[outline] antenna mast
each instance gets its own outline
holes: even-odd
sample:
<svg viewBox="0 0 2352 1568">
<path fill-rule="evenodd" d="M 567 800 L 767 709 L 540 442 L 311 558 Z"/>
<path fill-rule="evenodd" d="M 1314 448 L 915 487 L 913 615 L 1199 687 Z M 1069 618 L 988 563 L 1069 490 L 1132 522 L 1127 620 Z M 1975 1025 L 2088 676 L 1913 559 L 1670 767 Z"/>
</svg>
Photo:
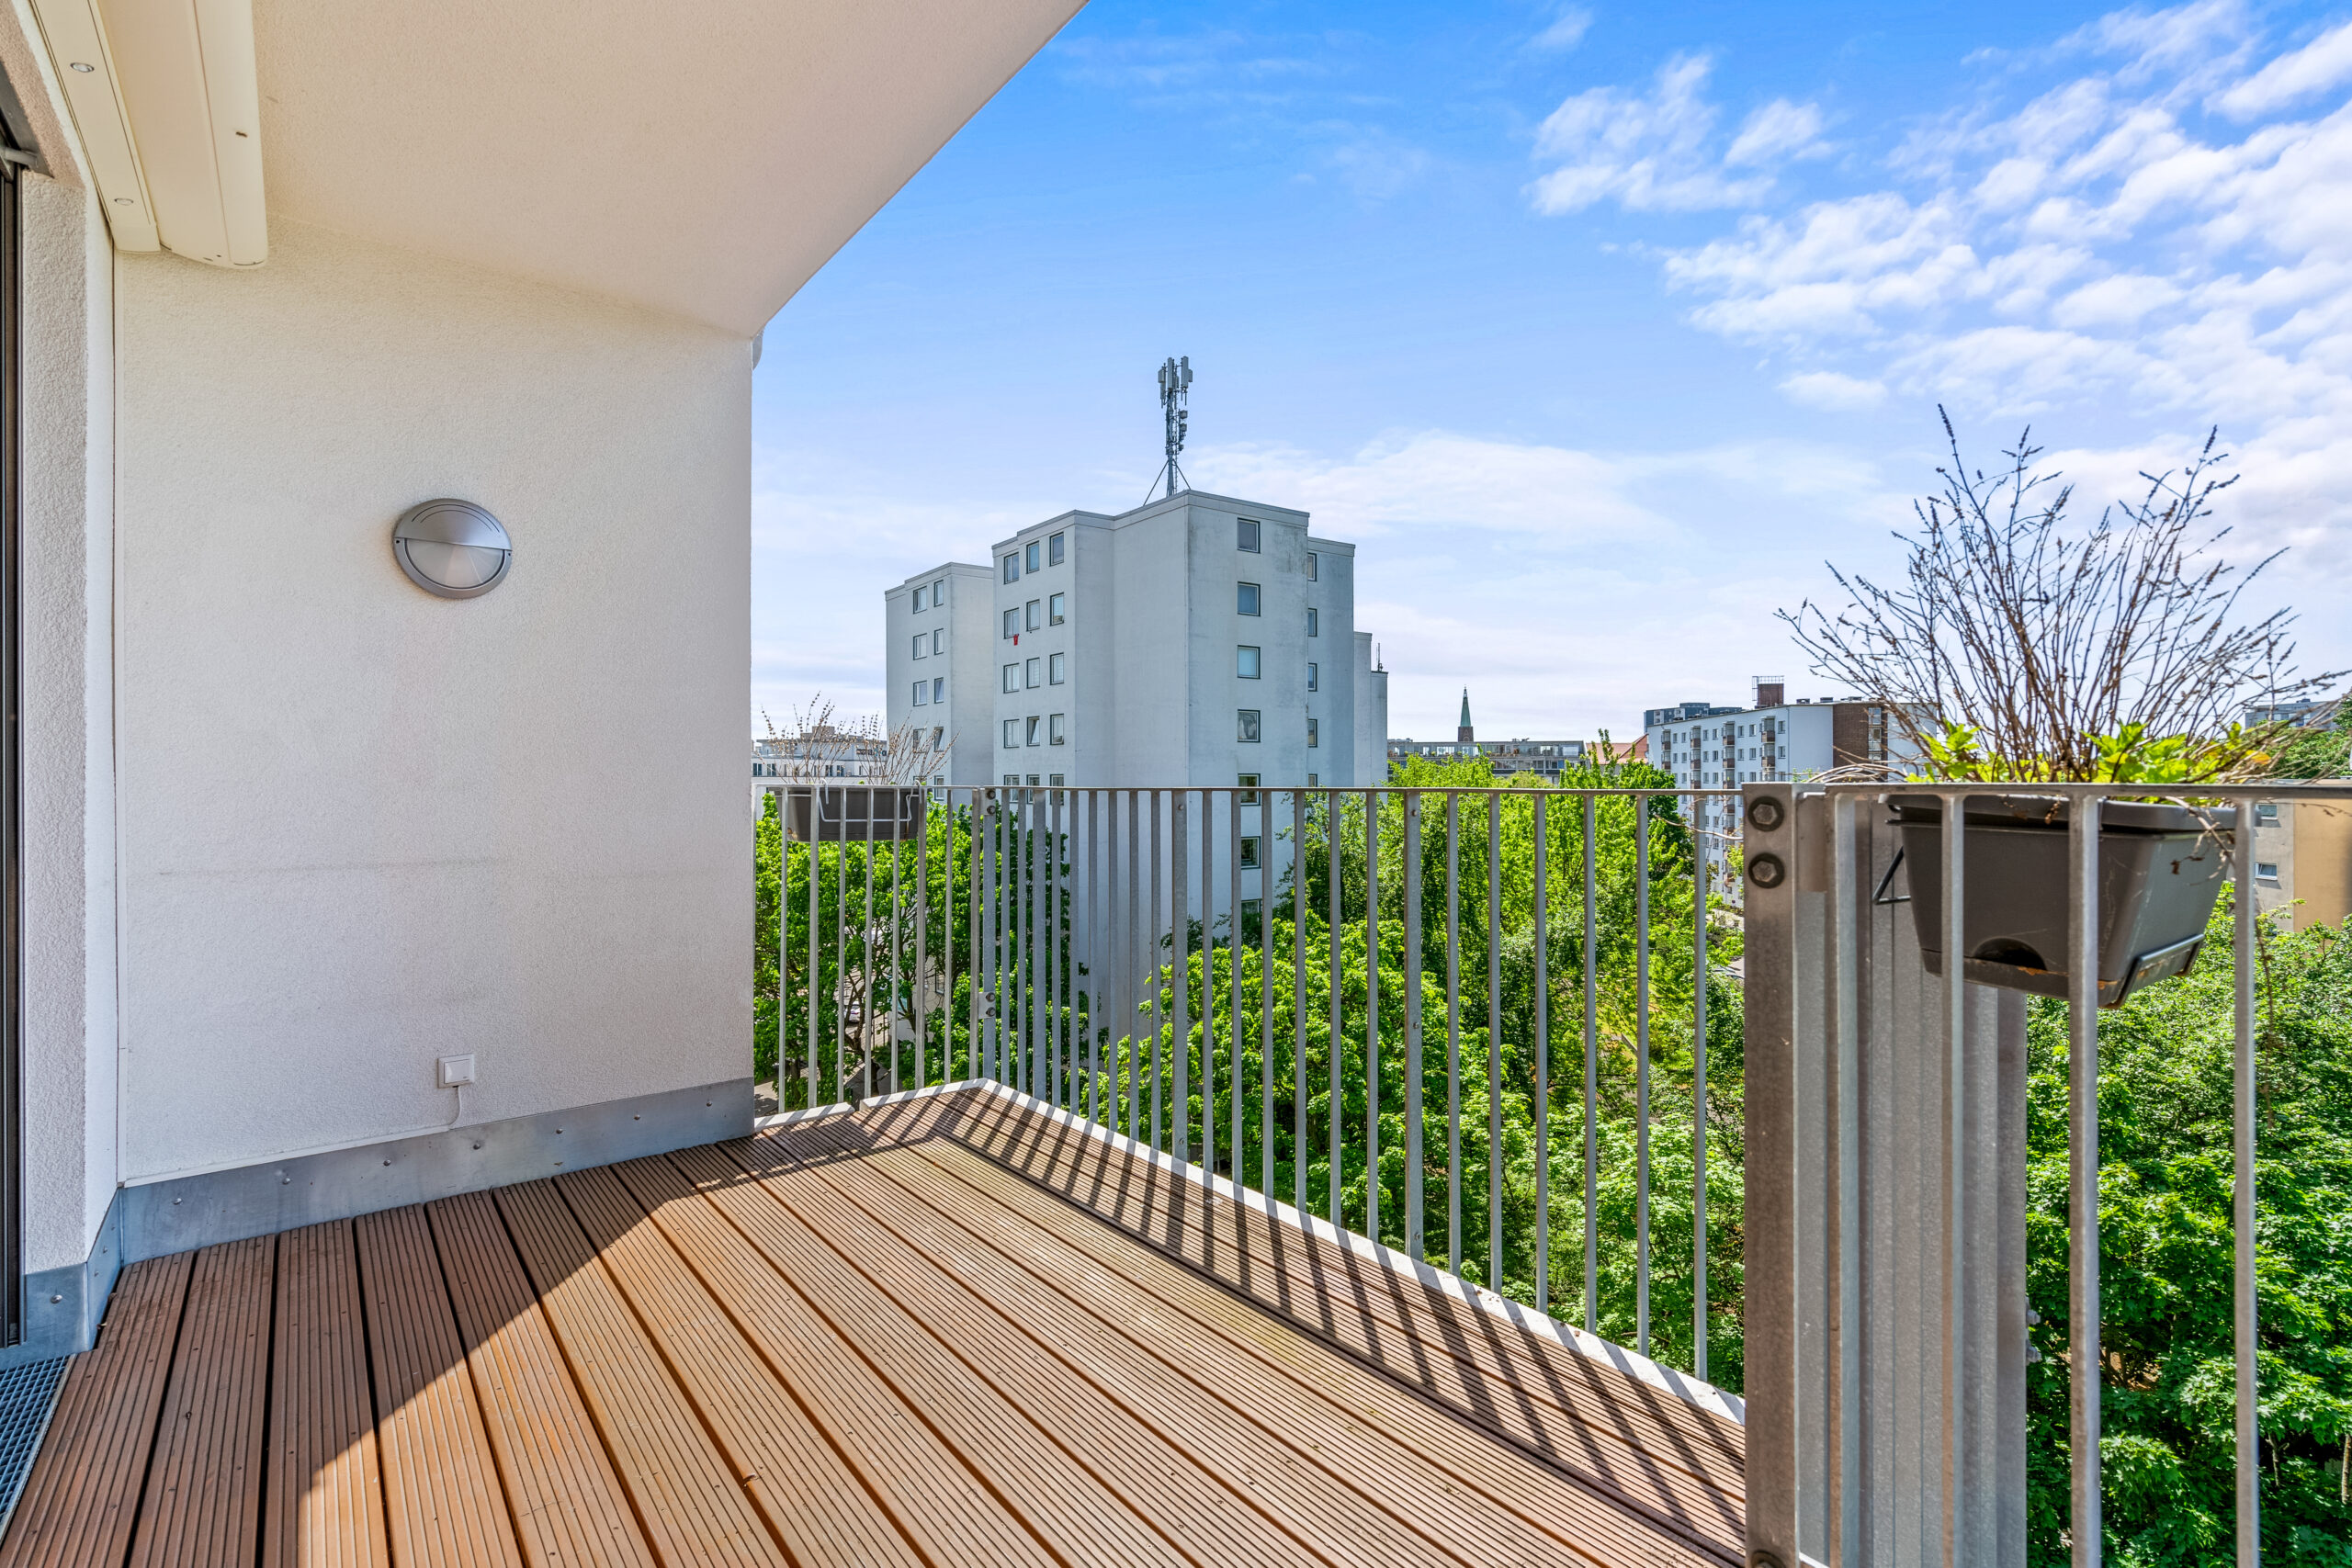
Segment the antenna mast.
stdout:
<svg viewBox="0 0 2352 1568">
<path fill-rule="evenodd" d="M 1161 470 L 1156 475 L 1152 489 L 1157 490 L 1163 476 L 1166 480 L 1166 495 L 1172 498 L 1181 484 L 1190 488 L 1177 459 L 1185 443 L 1188 416 L 1188 393 L 1193 378 L 1188 356 L 1167 358 L 1158 372 L 1165 430 L 1165 458 Z M 1154 498 L 1148 491 L 1147 502 Z"/>
</svg>

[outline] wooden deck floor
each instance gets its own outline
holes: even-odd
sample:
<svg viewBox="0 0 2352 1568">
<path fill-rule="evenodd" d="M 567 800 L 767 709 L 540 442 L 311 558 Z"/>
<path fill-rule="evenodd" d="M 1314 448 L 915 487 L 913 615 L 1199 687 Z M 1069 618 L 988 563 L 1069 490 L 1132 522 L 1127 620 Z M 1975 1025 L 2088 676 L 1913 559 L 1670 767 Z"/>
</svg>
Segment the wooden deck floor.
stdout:
<svg viewBox="0 0 2352 1568">
<path fill-rule="evenodd" d="M 1254 1210 L 997 1092 L 965 1089 L 803 1122 L 754 1138 L 140 1263 L 124 1271 L 97 1347 L 77 1360 L 0 1553 L 0 1568 L 224 1565 L 745 1563 L 957 1565 L 1738 1563 L 1742 1450 L 1739 1426 L 1342 1245 Z"/>
</svg>

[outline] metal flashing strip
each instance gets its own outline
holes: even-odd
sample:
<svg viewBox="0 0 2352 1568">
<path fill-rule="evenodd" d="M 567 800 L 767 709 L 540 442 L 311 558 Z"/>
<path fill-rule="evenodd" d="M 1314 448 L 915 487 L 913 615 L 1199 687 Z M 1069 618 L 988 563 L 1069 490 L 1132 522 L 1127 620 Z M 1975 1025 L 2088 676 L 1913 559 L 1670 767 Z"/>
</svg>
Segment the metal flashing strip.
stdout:
<svg viewBox="0 0 2352 1568">
<path fill-rule="evenodd" d="M 128 1186 L 118 1196 L 123 1263 L 276 1232 L 745 1135 L 753 1128 L 752 1078 L 744 1077 L 469 1125 L 372 1144 Z"/>
<path fill-rule="evenodd" d="M 1702 1409 L 1745 1426 L 1747 1406 L 1740 1397 L 1545 1314 L 1315 1215 L 1128 1138 L 1112 1129 L 992 1080 L 975 1080 L 966 1084 L 942 1086 L 863 1102 L 873 1106 L 961 1088 L 978 1088 L 1012 1100 L 1023 1108 L 1100 1140 L 1123 1153 L 1149 1160 L 1156 1168 L 1206 1187 L 1213 1193 L 1292 1224 L 1315 1236 L 1342 1245 L 1356 1256 L 1514 1325 L 1528 1333 L 1587 1358 L 1606 1362 L 1628 1377 L 1671 1393 Z"/>
</svg>

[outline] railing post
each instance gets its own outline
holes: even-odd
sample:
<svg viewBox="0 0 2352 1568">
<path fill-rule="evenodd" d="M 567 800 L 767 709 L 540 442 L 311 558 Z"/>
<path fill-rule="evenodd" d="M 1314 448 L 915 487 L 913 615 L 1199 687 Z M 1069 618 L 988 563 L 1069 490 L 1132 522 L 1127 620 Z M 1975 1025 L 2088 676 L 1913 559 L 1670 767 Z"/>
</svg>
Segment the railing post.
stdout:
<svg viewBox="0 0 2352 1568">
<path fill-rule="evenodd" d="M 2069 971 L 2071 976 L 2069 1088 L 2069 1323 L 2071 1557 L 2077 1568 L 2098 1568 L 2104 1551 L 2100 1467 L 2100 1373 L 2098 1079 L 2098 799 L 2080 793 L 2074 798 L 2069 825 Z M 1945 927 L 1948 973 L 1957 987 L 1961 965 L 1956 908 Z M 1961 805 L 1956 798 L 1945 810 L 1948 820 Z"/>
<path fill-rule="evenodd" d="M 1796 1093 L 1797 932 L 1795 869 L 1799 859 L 1796 803 L 1787 784 L 1758 784 L 1745 787 L 1746 1007 L 1744 1013 L 1747 1182 L 1745 1214 L 1746 1543 L 1752 1568 L 1799 1568 L 1796 1166 L 1799 1156 Z"/>
</svg>

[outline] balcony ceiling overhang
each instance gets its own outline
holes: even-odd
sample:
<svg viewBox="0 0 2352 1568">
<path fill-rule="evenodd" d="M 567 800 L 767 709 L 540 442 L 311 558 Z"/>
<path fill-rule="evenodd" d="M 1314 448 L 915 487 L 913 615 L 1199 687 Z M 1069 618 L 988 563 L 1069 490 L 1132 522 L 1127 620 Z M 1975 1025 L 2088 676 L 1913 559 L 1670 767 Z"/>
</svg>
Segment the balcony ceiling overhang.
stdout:
<svg viewBox="0 0 2352 1568">
<path fill-rule="evenodd" d="M 395 6 L 341 0 L 255 0 L 254 15 L 268 209 L 274 214 L 628 301 L 752 335 L 1074 14 L 1080 0 L 405 0 Z"/>
</svg>

